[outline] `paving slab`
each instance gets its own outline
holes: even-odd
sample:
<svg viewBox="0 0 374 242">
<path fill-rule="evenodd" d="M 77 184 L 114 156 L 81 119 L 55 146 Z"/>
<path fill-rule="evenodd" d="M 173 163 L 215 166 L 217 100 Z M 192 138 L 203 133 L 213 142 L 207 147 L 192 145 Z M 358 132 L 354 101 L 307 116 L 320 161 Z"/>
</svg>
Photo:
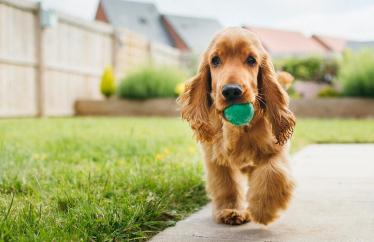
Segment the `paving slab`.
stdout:
<svg viewBox="0 0 374 242">
<path fill-rule="evenodd" d="M 223 225 L 214 223 L 211 217 L 211 204 L 207 205 L 203 209 L 184 220 L 179 222 L 174 227 L 169 228 L 155 236 L 151 241 L 205 241 L 264 241 L 268 242 L 277 241 L 374 241 L 374 144 L 333 144 L 329 145 L 312 145 L 305 148 L 293 156 L 291 163 L 294 175 L 297 181 L 297 187 L 294 198 L 288 210 L 275 222 L 267 226 L 250 223 L 238 226 Z"/>
</svg>

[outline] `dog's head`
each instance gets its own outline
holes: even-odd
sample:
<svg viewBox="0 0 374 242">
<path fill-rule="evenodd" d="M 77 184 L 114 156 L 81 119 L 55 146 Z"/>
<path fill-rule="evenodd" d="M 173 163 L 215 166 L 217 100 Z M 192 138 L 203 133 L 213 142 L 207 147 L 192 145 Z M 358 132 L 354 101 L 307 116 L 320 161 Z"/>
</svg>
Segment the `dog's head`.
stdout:
<svg viewBox="0 0 374 242">
<path fill-rule="evenodd" d="M 182 118 L 186 119 L 191 125 L 200 140 L 205 141 L 211 140 L 216 132 L 212 127 L 210 117 L 212 111 L 221 115 L 225 108 L 234 103 L 252 103 L 255 108 L 255 114 L 259 113 L 260 109 L 264 110 L 272 125 L 272 129 L 278 143 L 283 144 L 291 137 L 295 122 L 295 118 L 288 108 L 288 97 L 278 82 L 269 56 L 263 47 L 257 36 L 253 33 L 245 29 L 237 27 L 233 27 L 225 29 L 216 35 L 203 55 L 197 75 L 187 81 L 185 90 L 179 98 L 179 102 L 181 105 Z"/>
</svg>

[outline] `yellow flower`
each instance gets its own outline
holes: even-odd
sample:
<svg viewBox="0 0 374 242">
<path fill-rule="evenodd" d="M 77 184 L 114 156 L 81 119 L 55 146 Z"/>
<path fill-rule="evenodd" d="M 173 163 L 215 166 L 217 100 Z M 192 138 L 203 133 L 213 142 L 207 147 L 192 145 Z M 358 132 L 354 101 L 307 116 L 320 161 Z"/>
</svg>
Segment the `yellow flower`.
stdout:
<svg viewBox="0 0 374 242">
<path fill-rule="evenodd" d="M 119 165 L 123 165 L 127 162 L 123 159 L 119 159 L 115 161 L 117 162 L 116 163 Z"/>
<path fill-rule="evenodd" d="M 166 155 L 168 155 L 172 152 L 167 148 L 165 148 L 163 152 L 165 156 Z"/>
<path fill-rule="evenodd" d="M 188 150 L 190 154 L 195 154 L 196 152 L 196 147 L 191 145 L 191 146 L 188 147 Z"/>
<path fill-rule="evenodd" d="M 162 160 L 166 158 L 171 152 L 170 149 L 166 148 L 160 153 L 156 154 L 155 159 L 158 160 Z"/>
<path fill-rule="evenodd" d="M 164 159 L 164 155 L 160 153 L 158 153 L 157 155 L 156 153 L 155 159 L 159 161 Z"/>
<path fill-rule="evenodd" d="M 33 154 L 32 158 L 35 160 L 45 160 L 47 158 L 47 154 L 41 153 L 37 153 Z"/>
</svg>

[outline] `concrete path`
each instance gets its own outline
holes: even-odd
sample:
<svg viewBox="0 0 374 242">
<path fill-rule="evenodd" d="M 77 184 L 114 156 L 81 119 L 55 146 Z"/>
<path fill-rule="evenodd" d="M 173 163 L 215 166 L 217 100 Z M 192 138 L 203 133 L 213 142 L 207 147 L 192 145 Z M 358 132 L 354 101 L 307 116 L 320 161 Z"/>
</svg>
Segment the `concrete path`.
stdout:
<svg viewBox="0 0 374 242">
<path fill-rule="evenodd" d="M 273 241 L 374 241 L 374 144 L 365 144 L 363 145 L 311 145 L 296 154 L 292 160 L 293 172 L 297 180 L 298 186 L 292 203 L 287 211 L 275 222 L 266 227 L 251 223 L 239 226 L 231 226 L 215 224 L 211 218 L 211 205 L 205 207 L 185 220 L 178 222 L 176 226 L 168 229 L 155 236 L 152 241 L 264 241 L 268 242 Z"/>
</svg>

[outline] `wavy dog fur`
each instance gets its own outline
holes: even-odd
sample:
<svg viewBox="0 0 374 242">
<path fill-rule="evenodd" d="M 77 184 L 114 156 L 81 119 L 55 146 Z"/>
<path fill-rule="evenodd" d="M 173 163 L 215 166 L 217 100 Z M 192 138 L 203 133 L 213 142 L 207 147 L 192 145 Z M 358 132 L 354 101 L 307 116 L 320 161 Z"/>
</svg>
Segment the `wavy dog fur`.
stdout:
<svg viewBox="0 0 374 242">
<path fill-rule="evenodd" d="M 288 107 L 288 97 L 278 81 L 268 54 L 255 34 L 238 26 L 225 29 L 216 35 L 203 55 L 197 74 L 186 82 L 185 90 L 178 99 L 182 118 L 188 121 L 197 139 L 203 147 L 207 177 L 207 190 L 214 204 L 213 218 L 219 223 L 232 224 L 241 224 L 251 220 L 258 223 L 267 224 L 277 218 L 279 211 L 286 208 L 292 196 L 294 185 L 287 162 L 287 149 L 285 145 L 292 135 L 296 119 Z M 224 108 L 231 104 L 225 101 L 221 93 L 222 85 L 229 83 L 239 84 L 243 89 L 243 97 L 237 103 L 251 102 L 256 112 L 250 124 L 243 127 L 234 126 L 226 121 L 222 115 Z M 255 64 L 247 65 L 246 60 L 247 56 L 251 56 L 257 60 Z M 221 58 L 219 65 L 213 65 L 211 60 L 215 57 Z"/>
</svg>

